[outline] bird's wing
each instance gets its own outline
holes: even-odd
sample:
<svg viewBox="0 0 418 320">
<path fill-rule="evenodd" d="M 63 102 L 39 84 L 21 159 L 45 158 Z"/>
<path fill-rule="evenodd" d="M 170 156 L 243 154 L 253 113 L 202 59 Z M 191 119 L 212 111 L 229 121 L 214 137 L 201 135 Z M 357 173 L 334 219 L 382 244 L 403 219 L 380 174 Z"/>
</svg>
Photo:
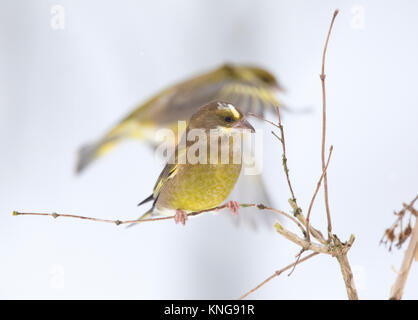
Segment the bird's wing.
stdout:
<svg viewBox="0 0 418 320">
<path fill-rule="evenodd" d="M 171 156 L 168 162 L 165 166 L 158 178 L 153 190 L 154 205 L 155 204 L 163 186 L 167 181 L 173 178 L 178 172 L 181 166 L 179 162 L 179 158 L 185 155 L 187 151 L 187 147 L 181 143 L 176 146 L 174 153 Z M 181 141 L 183 141 L 187 137 L 183 136 Z"/>
<path fill-rule="evenodd" d="M 192 114 L 196 112 L 198 108 L 212 101 L 218 100 L 234 104 L 245 114 L 249 112 L 262 116 L 266 109 L 274 109 L 278 102 L 272 90 L 268 87 L 255 82 L 246 81 L 228 78 L 214 80 L 206 79 L 197 79 L 183 83 L 165 90 L 158 95 L 151 99 L 135 111 L 128 117 L 130 120 L 135 119 L 140 123 L 152 123 L 158 126 L 163 127 L 176 123 L 179 120 L 189 120 Z"/>
<path fill-rule="evenodd" d="M 179 164 L 166 164 L 166 165 L 160 175 L 156 183 L 153 192 L 154 202 L 154 204 L 157 199 L 163 186 L 166 182 L 174 177 L 177 173 L 179 168 Z"/>
<path fill-rule="evenodd" d="M 165 166 L 159 176 L 153 190 L 153 194 L 149 197 L 144 200 L 137 205 L 141 205 L 146 202 L 153 200 L 153 204 L 151 208 L 139 217 L 137 220 L 142 220 L 147 218 L 153 214 L 153 210 L 156 202 L 163 186 L 167 181 L 171 179 L 177 174 L 179 167 L 177 162 L 174 163 L 170 162 L 165 165 Z M 126 227 L 129 228 L 138 224 L 133 222 Z M 172 157 L 176 157 L 174 153 Z"/>
</svg>

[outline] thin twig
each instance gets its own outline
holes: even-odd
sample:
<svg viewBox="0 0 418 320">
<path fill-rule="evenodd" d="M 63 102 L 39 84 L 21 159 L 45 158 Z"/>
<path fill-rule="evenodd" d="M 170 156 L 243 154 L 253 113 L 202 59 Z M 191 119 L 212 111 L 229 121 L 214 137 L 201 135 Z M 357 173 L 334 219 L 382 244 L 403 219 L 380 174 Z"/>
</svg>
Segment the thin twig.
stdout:
<svg viewBox="0 0 418 320">
<path fill-rule="evenodd" d="M 97 218 L 77 215 L 69 214 L 47 213 L 23 212 L 13 211 L 14 216 L 24 215 L 39 216 L 50 216 L 54 218 L 62 217 L 79 219 L 92 221 L 97 222 L 111 223 L 117 225 L 128 224 L 132 224 L 156 221 L 174 219 L 175 216 L 168 216 L 155 218 L 151 218 L 139 220 L 114 220 Z M 286 217 L 295 223 L 299 227 L 303 234 L 307 233 L 306 232 L 302 224 L 297 220 L 289 214 L 283 211 L 270 207 L 266 206 L 262 204 L 240 204 L 241 208 L 255 207 L 260 210 L 264 210 L 271 211 L 277 213 Z M 226 208 L 226 204 L 209 209 L 193 212 L 187 214 L 188 217 L 193 216 L 212 211 L 217 211 Z"/>
<path fill-rule="evenodd" d="M 283 140 L 273 131 L 270 132 L 282 143 Z"/>
<path fill-rule="evenodd" d="M 324 48 L 323 52 L 322 63 L 322 72 L 320 76 L 322 87 L 323 109 L 322 139 L 321 155 L 322 165 L 322 170 L 326 169 L 325 168 L 325 149 L 326 127 L 326 100 L 325 79 L 326 77 L 325 72 L 325 59 L 329 40 L 335 19 L 338 14 L 339 10 L 335 10 L 332 19 L 329 29 Z M 331 234 L 332 230 L 331 218 L 329 206 L 328 195 L 328 188 L 327 175 L 325 172 L 324 179 L 324 188 L 325 204 L 327 216 L 328 228 L 328 234 Z"/>
<path fill-rule="evenodd" d="M 289 276 L 293 273 L 300 260 L 303 253 L 304 252 L 306 251 L 303 247 L 298 254 L 296 256 L 297 259 L 292 269 L 288 275 Z"/>
<path fill-rule="evenodd" d="M 326 120 L 326 100 L 325 77 L 326 79 L 325 70 L 325 59 L 329 40 L 336 16 L 338 15 L 339 11 L 335 9 L 331 22 L 324 47 L 322 59 L 322 68 L 320 76 L 322 88 L 323 107 L 322 135 L 321 156 L 322 168 L 324 175 L 323 180 L 325 204 L 327 218 L 328 242 L 337 250 L 336 257 L 340 266 L 348 297 L 351 300 L 357 300 L 358 298 L 357 292 L 354 283 L 351 268 L 347 257 L 347 253 L 354 240 L 353 234 L 347 244 L 342 243 L 337 236 L 332 234 L 332 227 L 331 216 L 329 207 L 328 192 L 328 185 L 326 168 L 325 157 Z"/>
<path fill-rule="evenodd" d="M 298 206 L 289 175 L 289 170 L 287 164 L 286 147 L 284 131 L 283 126 L 281 122 L 281 117 L 279 107 L 275 106 L 278 116 L 278 125 L 255 114 L 249 113 L 251 115 L 272 125 L 279 129 L 281 134 L 280 138 L 273 130 L 272 133 L 282 144 L 283 156 L 283 164 L 284 170 L 291 195 L 291 199 L 288 200 L 294 212 L 295 217 L 301 222 L 303 226 L 307 227 L 309 224 L 302 213 L 302 209 Z M 323 244 L 327 244 L 325 239 L 320 231 L 310 226 L 309 228 L 312 234 L 317 240 Z M 305 236 L 308 235 L 304 231 Z"/>
<path fill-rule="evenodd" d="M 258 209 L 263 209 L 271 211 L 283 215 L 295 223 L 300 229 L 305 236 L 306 234 L 306 232 L 304 226 L 296 219 L 289 214 L 281 210 L 280 210 L 262 205 L 263 204 L 258 204 L 260 205 L 256 205 Z"/>
<path fill-rule="evenodd" d="M 283 154 L 282 155 L 282 162 L 284 169 L 288 185 L 291 195 L 291 199 L 290 203 L 294 209 L 294 215 L 296 215 L 300 214 L 302 210 L 300 208 L 297 203 L 296 199 L 291 182 L 289 175 L 289 171 L 287 161 L 286 148 L 286 144 L 283 126 L 281 120 L 281 116 L 280 111 L 278 106 L 275 106 L 276 111 L 278 115 L 278 129 L 279 127 L 281 137 L 280 138 L 276 135 L 273 133 L 280 140 L 282 147 Z"/>
<path fill-rule="evenodd" d="M 288 185 L 291 195 L 291 199 L 288 200 L 293 210 L 293 214 L 297 217 L 298 215 L 302 213 L 302 210 L 297 203 L 297 201 L 293 189 L 289 175 L 289 170 L 287 162 L 286 147 L 285 137 L 284 132 L 283 126 L 281 120 L 280 110 L 278 106 L 275 106 L 278 116 L 278 122 L 276 125 L 274 122 L 264 119 L 264 118 L 252 113 L 249 114 L 274 126 L 279 129 L 280 133 L 280 138 L 274 131 L 270 131 L 280 142 L 282 146 L 282 163 L 286 177 Z"/>
<path fill-rule="evenodd" d="M 280 110 L 278 106 L 274 106 L 277 112 L 277 117 L 278 119 L 277 124 L 260 116 L 250 112 L 248 114 L 259 119 L 269 123 L 279 129 L 280 133 L 280 138 L 274 131 L 270 132 L 279 140 L 282 145 L 283 152 L 282 157 L 282 161 L 284 172 L 286 176 L 287 183 L 289 187 L 291 198 L 289 202 L 292 207 L 295 217 L 303 211 L 298 205 L 296 201 L 295 193 L 293 191 L 292 183 L 290 182 L 289 173 L 289 167 L 287 166 L 286 145 L 286 141 L 284 135 L 283 124 L 280 115 Z"/>
<path fill-rule="evenodd" d="M 239 300 L 242 300 L 257 290 L 271 280 L 276 277 L 279 276 L 285 271 L 293 267 L 297 264 L 299 264 L 309 259 L 318 254 L 318 252 L 314 252 L 309 255 L 301 259 L 298 260 L 300 261 L 295 261 L 295 262 L 277 271 L 275 271 L 275 273 L 269 277 L 252 289 L 239 298 Z"/>
<path fill-rule="evenodd" d="M 54 218 L 63 217 L 69 218 L 73 218 L 98 222 L 110 223 L 118 225 L 127 224 L 132 224 L 148 222 L 164 220 L 174 219 L 174 216 L 169 216 L 163 217 L 153 218 L 138 220 L 113 220 L 97 218 L 70 214 L 47 213 L 43 213 L 23 212 L 13 211 L 13 215 L 17 216 L 21 215 L 44 216 L 50 216 Z M 213 208 L 195 212 L 187 213 L 187 217 L 194 216 L 207 212 L 219 210 L 226 208 L 226 204 L 220 206 Z M 244 207 L 257 206 L 255 205 L 241 205 Z"/>
<path fill-rule="evenodd" d="M 280 129 L 280 127 L 275 123 L 260 116 L 256 114 L 249 112 L 248 115 L 252 116 L 259 119 L 260 120 L 264 121 Z"/>
<path fill-rule="evenodd" d="M 319 190 L 323 179 L 325 175 L 329 164 L 333 149 L 333 146 L 331 146 L 329 152 L 329 154 L 327 162 L 325 167 L 317 184 L 316 190 L 315 191 L 310 203 L 308 211 L 306 220 L 307 222 L 306 227 L 307 231 L 307 235 L 306 236 L 308 241 L 310 241 L 310 216 L 314 201 Z"/>
<path fill-rule="evenodd" d="M 321 232 L 310 226 L 309 221 L 306 220 L 302 213 L 302 209 L 298 206 L 289 175 L 289 171 L 287 163 L 286 147 L 284 131 L 283 126 L 281 120 L 280 109 L 276 106 L 275 106 L 278 116 L 278 125 L 257 115 L 250 113 L 249 114 L 259 119 L 267 122 L 274 126 L 280 130 L 280 137 L 272 130 L 272 134 L 279 140 L 282 145 L 283 155 L 283 165 L 289 189 L 292 197 L 289 202 L 293 209 L 295 217 L 308 229 L 311 230 L 312 235 L 319 241 L 323 244 L 326 244 L 326 241 Z M 305 231 L 305 237 L 307 234 Z"/>
</svg>

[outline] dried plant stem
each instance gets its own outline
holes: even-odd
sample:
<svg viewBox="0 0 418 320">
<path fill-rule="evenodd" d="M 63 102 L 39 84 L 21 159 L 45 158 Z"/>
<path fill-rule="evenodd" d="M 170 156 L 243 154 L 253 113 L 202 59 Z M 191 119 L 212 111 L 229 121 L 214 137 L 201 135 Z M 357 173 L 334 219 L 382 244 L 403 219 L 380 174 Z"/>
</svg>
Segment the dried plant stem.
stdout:
<svg viewBox="0 0 418 320">
<path fill-rule="evenodd" d="M 342 244 L 336 235 L 332 235 L 332 228 L 331 215 L 329 205 L 328 185 L 326 168 L 325 155 L 326 129 L 326 117 L 327 107 L 326 103 L 325 68 L 325 62 L 326 54 L 331 33 L 336 17 L 340 11 L 335 10 L 331 21 L 323 51 L 322 62 L 322 67 L 320 76 L 322 88 L 323 111 L 322 132 L 321 158 L 322 164 L 322 169 L 324 173 L 323 177 L 324 195 L 327 220 L 328 241 L 333 244 L 333 246 L 337 248 L 341 246 Z M 347 256 L 347 251 L 341 251 L 336 254 L 337 260 L 339 262 L 346 288 L 349 300 L 358 299 L 357 293 L 355 288 L 351 268 Z M 350 240 L 354 241 L 354 236 L 351 236 Z"/>
<path fill-rule="evenodd" d="M 308 241 L 299 237 L 295 234 L 293 232 L 289 231 L 283 227 L 280 223 L 276 222 L 274 226 L 277 232 L 290 241 L 301 247 L 305 250 L 311 250 L 315 252 L 329 254 L 333 254 L 329 247 L 317 244 L 315 244 L 310 241 Z"/>
<path fill-rule="evenodd" d="M 303 258 L 298 258 L 294 263 L 290 264 L 283 268 L 277 271 L 275 271 L 275 273 L 269 277 L 252 289 L 239 298 L 239 300 L 242 300 L 246 298 L 246 297 L 254 292 L 271 280 L 276 277 L 279 276 L 285 271 L 295 267 L 296 265 L 301 263 L 309 259 L 318 254 L 318 252 L 314 252 L 309 255 Z"/>
<path fill-rule="evenodd" d="M 326 98 L 325 77 L 326 79 L 325 70 L 325 59 L 329 40 L 334 23 L 335 19 L 339 12 L 338 10 L 335 10 L 332 19 L 329 29 L 324 47 L 322 61 L 322 71 L 320 76 L 322 87 L 323 112 L 322 135 L 321 159 L 322 161 L 322 170 L 324 171 L 326 166 L 325 159 L 325 150 L 326 128 Z M 324 188 L 325 204 L 327 216 L 328 230 L 328 234 L 331 234 L 332 230 L 331 216 L 329 207 L 328 194 L 328 187 L 327 174 L 325 171 L 324 178 Z"/>
<path fill-rule="evenodd" d="M 358 299 L 357 293 L 354 285 L 352 272 L 347 257 L 347 253 L 354 241 L 354 235 L 350 239 L 346 244 L 340 242 L 337 236 L 332 234 L 332 227 L 328 196 L 327 171 L 333 148 L 331 145 L 327 162 L 325 162 L 325 148 L 326 126 L 326 102 L 325 73 L 325 61 L 326 53 L 330 36 L 335 19 L 338 13 L 337 9 L 333 15 L 324 47 L 322 59 L 322 72 L 320 76 L 322 87 L 323 107 L 322 138 L 321 153 L 322 169 L 322 173 L 311 201 L 308 212 L 307 219 L 303 216 L 302 211 L 296 202 L 296 198 L 290 181 L 287 163 L 286 148 L 283 126 L 281 122 L 280 111 L 277 107 L 278 117 L 278 124 L 271 123 L 280 130 L 280 136 L 272 132 L 275 137 L 281 142 L 283 151 L 283 165 L 292 199 L 289 200 L 296 217 L 306 228 L 306 240 L 299 237 L 287 230 L 277 222 L 275 225 L 277 232 L 294 243 L 302 247 L 302 252 L 306 250 L 311 250 L 317 253 L 321 253 L 330 254 L 336 258 L 340 265 L 341 270 L 349 299 Z M 310 216 L 314 201 L 321 185 L 324 180 L 324 187 L 325 203 L 328 227 L 328 241 L 325 240 L 321 232 L 311 227 L 310 222 Z M 322 245 L 311 243 L 310 236 L 311 233 Z M 272 121 L 264 120 L 270 123 Z"/>
<path fill-rule="evenodd" d="M 277 124 L 264 118 L 250 112 L 249 115 L 253 116 L 270 124 L 279 129 L 280 133 L 280 137 L 273 131 L 271 132 L 280 142 L 282 146 L 282 163 L 286 177 L 289 189 L 291 194 L 291 198 L 289 202 L 293 209 L 295 217 L 302 212 L 301 208 L 298 206 L 296 198 L 293 189 L 289 175 L 289 171 L 287 163 L 286 147 L 286 143 L 285 138 L 283 126 L 281 120 L 280 110 L 278 106 L 275 106 L 278 116 L 278 122 Z"/>
<path fill-rule="evenodd" d="M 279 127 L 281 137 L 280 138 L 276 135 L 273 133 L 280 141 L 282 146 L 282 162 L 287 181 L 288 185 L 291 195 L 290 203 L 294 211 L 294 215 L 298 215 L 302 212 L 301 208 L 298 206 L 296 198 L 293 189 L 289 175 L 288 163 L 287 159 L 286 150 L 286 144 L 283 126 L 281 120 L 281 116 L 280 111 L 278 106 L 275 106 L 276 111 L 278 116 L 278 129 Z"/>
<path fill-rule="evenodd" d="M 317 184 L 317 187 L 311 200 L 308 211 L 306 221 L 307 234 L 306 236 L 308 241 L 310 241 L 310 216 L 314 201 L 319 190 L 321 185 L 322 180 L 326 174 L 327 169 L 329 164 L 333 149 L 333 145 L 332 147 L 331 145 L 328 158 L 325 168 L 324 168 L 321 176 Z"/>
<path fill-rule="evenodd" d="M 280 214 L 286 217 L 292 221 L 297 225 L 304 235 L 305 235 L 306 231 L 305 232 L 304 224 L 301 224 L 299 221 L 289 214 L 283 211 L 263 205 L 264 204 L 259 204 L 257 205 L 245 205 L 248 206 L 255 206 L 259 209 L 264 210 L 264 209 L 270 211 Z"/>
<path fill-rule="evenodd" d="M 280 110 L 279 109 L 277 105 L 275 108 L 277 112 L 278 116 L 278 126 L 280 131 L 281 137 L 280 141 L 281 141 L 283 153 L 283 165 L 285 169 L 285 172 L 289 189 L 291 193 L 292 199 L 292 200 L 296 202 L 296 200 L 292 185 L 289 176 L 289 171 L 287 165 L 286 145 L 285 139 L 283 126 L 281 120 Z"/>
<path fill-rule="evenodd" d="M 329 244 L 321 232 L 315 228 L 310 224 L 309 225 L 310 234 L 321 243 L 325 245 Z M 298 215 L 297 214 L 297 219 L 306 227 L 308 224 L 304 215 L 302 213 Z"/>
<path fill-rule="evenodd" d="M 391 289 L 390 300 L 400 300 L 403 294 L 403 290 L 405 286 L 409 272 L 415 254 L 418 249 L 418 218 L 416 218 L 414 226 L 409 244 L 404 256 L 401 268 L 396 279 L 396 280 Z"/>
<path fill-rule="evenodd" d="M 250 112 L 249 111 L 248 115 L 252 116 L 258 119 L 266 122 L 270 124 L 279 129 L 280 129 L 280 126 L 277 124 L 258 115 Z"/>
</svg>

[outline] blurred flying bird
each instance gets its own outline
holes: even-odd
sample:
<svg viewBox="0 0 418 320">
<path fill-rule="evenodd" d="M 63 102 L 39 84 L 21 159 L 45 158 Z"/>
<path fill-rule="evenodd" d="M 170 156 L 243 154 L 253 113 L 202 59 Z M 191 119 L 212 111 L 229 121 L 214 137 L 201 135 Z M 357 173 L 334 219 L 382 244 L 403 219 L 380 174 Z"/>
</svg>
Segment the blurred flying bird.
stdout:
<svg viewBox="0 0 418 320">
<path fill-rule="evenodd" d="M 245 115 L 250 112 L 263 116 L 265 110 L 272 109 L 279 104 L 274 94 L 282 89 L 273 75 L 268 71 L 261 68 L 245 65 L 236 65 L 226 64 L 216 69 L 190 79 L 163 90 L 137 108 L 114 127 L 103 137 L 92 143 L 80 148 L 76 170 L 78 174 L 95 160 L 107 153 L 120 143 L 130 138 L 137 138 L 153 145 L 157 144 L 155 132 L 162 128 L 169 128 L 177 133 L 177 121 L 182 120 L 188 121 L 193 113 L 200 107 L 212 101 L 219 100 L 234 104 L 240 108 Z"/>
</svg>

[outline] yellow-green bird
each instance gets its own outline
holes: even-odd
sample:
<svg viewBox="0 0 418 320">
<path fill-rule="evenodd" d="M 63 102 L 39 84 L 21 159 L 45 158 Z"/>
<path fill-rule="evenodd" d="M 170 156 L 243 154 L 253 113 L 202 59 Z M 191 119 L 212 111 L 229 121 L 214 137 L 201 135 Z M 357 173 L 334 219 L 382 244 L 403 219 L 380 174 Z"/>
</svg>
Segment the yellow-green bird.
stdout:
<svg viewBox="0 0 418 320">
<path fill-rule="evenodd" d="M 225 64 L 218 68 L 175 85 L 162 91 L 137 108 L 120 122 L 103 137 L 95 142 L 82 147 L 79 153 L 76 171 L 81 172 L 92 162 L 106 153 L 118 144 L 128 138 L 139 138 L 153 145 L 157 143 L 155 134 L 158 129 L 167 128 L 177 131 L 177 121 L 182 120 L 188 121 L 193 113 L 197 111 L 199 107 L 213 101 L 224 101 L 239 106 L 245 116 L 249 112 L 262 116 L 265 109 L 270 109 L 279 104 L 274 94 L 282 89 L 275 77 L 267 70 L 254 66 Z"/>
<path fill-rule="evenodd" d="M 233 188 L 240 174 L 242 163 L 241 143 L 239 139 L 234 139 L 233 135 L 236 131 L 241 132 L 246 129 L 255 132 L 255 130 L 245 118 L 242 112 L 230 103 L 220 102 L 211 102 L 198 110 L 191 118 L 188 126 L 182 138 L 185 144 L 180 143 L 176 148 L 170 160 L 161 173 L 153 190 L 153 194 L 141 202 L 139 206 L 149 201 L 153 201 L 152 208 L 139 219 L 144 219 L 151 214 L 171 216 L 175 216 L 175 223 L 181 222 L 184 226 L 187 217 L 187 213 L 214 208 L 226 200 Z M 235 201 L 230 201 L 226 205 L 234 214 L 238 214 L 239 204 Z M 189 139 L 188 135 L 193 130 L 198 130 L 205 139 Z M 216 148 L 211 145 L 209 141 L 214 141 Z M 222 152 L 226 152 L 226 157 L 222 158 Z M 197 157 L 199 161 L 193 158 Z"/>
</svg>

